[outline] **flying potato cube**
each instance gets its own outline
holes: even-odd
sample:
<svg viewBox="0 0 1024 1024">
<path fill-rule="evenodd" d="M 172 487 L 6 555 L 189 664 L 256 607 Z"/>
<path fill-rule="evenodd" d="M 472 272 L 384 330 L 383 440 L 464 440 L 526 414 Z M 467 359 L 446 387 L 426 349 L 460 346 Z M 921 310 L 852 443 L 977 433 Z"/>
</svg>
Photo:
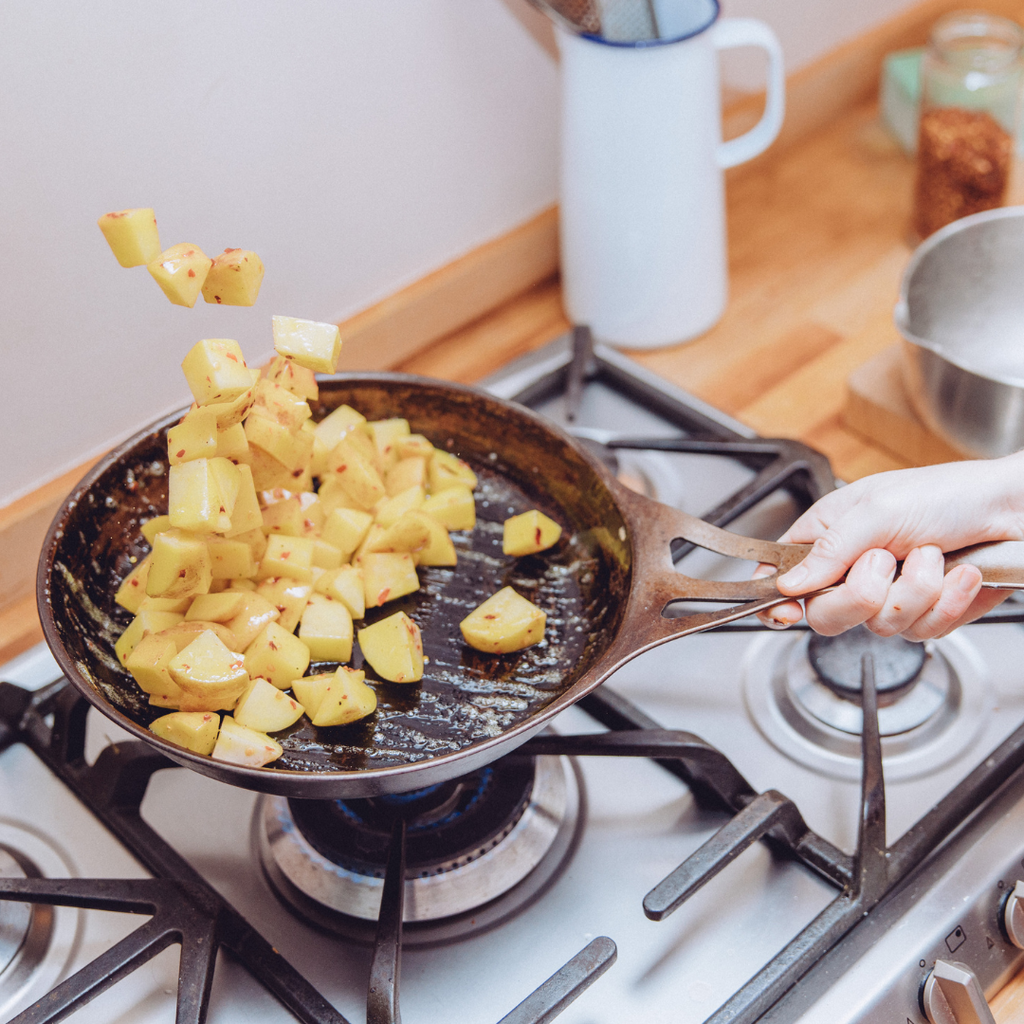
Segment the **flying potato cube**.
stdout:
<svg viewBox="0 0 1024 1024">
<path fill-rule="evenodd" d="M 246 419 L 244 428 L 250 447 L 256 447 L 270 455 L 291 473 L 304 470 L 309 464 L 312 455 L 313 435 L 307 432 L 299 430 L 294 431 L 264 416 L 251 415 Z"/>
<path fill-rule="evenodd" d="M 261 378 L 256 385 L 256 400 L 252 410 L 252 415 L 261 415 L 285 427 L 290 431 L 297 431 L 311 415 L 311 410 L 306 400 L 295 395 L 285 387 L 270 380 Z"/>
<path fill-rule="evenodd" d="M 235 466 L 238 476 L 238 489 L 231 515 L 231 528 L 223 532 L 227 538 L 237 538 L 252 531 L 260 531 L 263 523 L 263 517 L 257 496 L 251 466 L 239 463 Z M 262 552 L 257 552 L 256 556 L 261 558 Z"/>
<path fill-rule="evenodd" d="M 165 250 L 148 263 L 148 270 L 172 303 L 193 308 L 212 265 L 212 260 L 193 244 L 181 243 Z"/>
<path fill-rule="evenodd" d="M 345 604 L 326 595 L 314 592 L 310 596 L 306 607 L 301 616 L 298 637 L 309 649 L 311 660 L 344 662 L 351 660 L 353 635 L 353 626 L 351 614 Z"/>
<path fill-rule="evenodd" d="M 146 582 L 146 594 L 153 597 L 189 597 L 208 592 L 212 581 L 212 564 L 208 548 L 204 537 L 173 527 L 154 536 L 151 567 Z"/>
<path fill-rule="evenodd" d="M 225 430 L 230 427 L 241 423 L 249 413 L 255 401 L 255 383 L 259 377 L 259 370 L 248 370 L 251 386 L 233 399 L 226 401 L 213 401 L 207 407 L 213 410 L 216 417 L 218 430 Z"/>
<path fill-rule="evenodd" d="M 182 710 L 201 711 L 229 710 L 233 707 L 250 681 L 245 667 L 243 655 L 230 650 L 212 630 L 205 630 L 173 658 L 169 665 L 171 677 L 185 693 L 181 702 Z"/>
<path fill-rule="evenodd" d="M 536 553 L 552 547 L 560 538 L 562 530 L 558 524 L 542 513 L 534 509 L 505 520 L 503 526 L 503 553 L 507 555 L 522 556 Z"/>
<path fill-rule="evenodd" d="M 155 719 L 148 728 L 159 737 L 198 754 L 210 755 L 214 749 L 220 725 L 219 715 L 209 712 L 175 712 Z"/>
<path fill-rule="evenodd" d="M 471 530 L 476 525 L 475 502 L 471 489 L 462 483 L 455 483 L 426 499 L 420 508 L 425 513 L 431 516 L 448 530 Z"/>
<path fill-rule="evenodd" d="M 406 683 L 421 680 L 423 673 L 423 651 L 420 630 L 416 623 L 403 612 L 399 612 L 358 631 L 359 645 L 365 659 L 379 676 L 391 682 Z"/>
<path fill-rule="evenodd" d="M 245 306 L 251 306 L 255 303 L 264 274 L 264 267 L 256 252 L 235 248 L 226 250 L 214 259 L 202 288 L 203 299 L 208 303 Z"/>
<path fill-rule="evenodd" d="M 265 679 L 257 677 L 252 680 L 235 707 L 233 715 L 236 722 L 249 728 L 267 733 L 278 732 L 291 726 L 301 717 L 305 710 L 302 704 L 288 694 L 272 685 Z"/>
<path fill-rule="evenodd" d="M 367 608 L 378 607 L 389 601 L 416 591 L 420 586 L 412 555 L 408 553 L 399 553 L 366 553 L 359 558 L 359 565 L 363 573 L 365 604 Z"/>
<path fill-rule="evenodd" d="M 505 587 L 483 602 L 460 623 L 460 629 L 467 644 L 478 650 L 490 653 L 507 653 L 519 650 L 537 643 L 544 638 L 546 614 L 510 587 Z"/>
<path fill-rule="evenodd" d="M 282 386 L 295 395 L 306 400 L 316 400 L 319 395 L 319 388 L 313 371 L 296 363 L 285 356 L 277 355 L 265 369 L 265 378 Z"/>
<path fill-rule="evenodd" d="M 476 488 L 478 482 L 476 475 L 467 463 L 451 453 L 435 448 L 432 453 L 428 467 L 428 475 L 431 491 L 434 495 L 454 485 L 462 485 L 472 490 Z"/>
<path fill-rule="evenodd" d="M 172 527 L 199 533 L 225 532 L 231 529 L 231 520 L 227 502 L 220 487 L 220 478 L 211 465 L 212 459 L 200 458 L 171 466 L 168 472 L 168 508 Z"/>
<path fill-rule="evenodd" d="M 132 267 L 149 264 L 161 254 L 156 218 L 152 208 L 133 208 L 105 214 L 99 218 L 98 225 L 121 267 Z"/>
<path fill-rule="evenodd" d="M 376 709 L 377 701 L 375 690 L 364 682 L 365 672 L 340 665 L 335 673 L 329 678 L 316 710 L 311 716 L 312 724 L 317 727 L 332 727 L 348 724 L 372 713 Z"/>
<path fill-rule="evenodd" d="M 203 339 L 196 343 L 186 356 L 181 365 L 189 387 L 198 406 L 231 403 L 253 388 L 258 378 L 258 371 L 249 371 L 237 341 L 230 339 Z"/>
<path fill-rule="evenodd" d="M 316 372 L 331 374 L 335 372 L 341 349 L 340 334 L 337 325 L 283 316 L 272 316 L 272 324 L 275 350 L 281 355 L 291 358 L 299 365 Z"/>
<path fill-rule="evenodd" d="M 167 430 L 167 438 L 169 459 L 171 466 L 196 459 L 216 456 L 218 445 L 216 418 L 214 412 L 208 407 L 198 407 L 189 411 L 179 423 Z"/>
<path fill-rule="evenodd" d="M 216 455 L 234 460 L 244 456 L 248 448 L 248 442 L 244 432 L 244 428 L 240 422 L 222 429 L 218 428 L 216 434 Z M 215 408 L 212 406 L 202 407 L 212 412 Z"/>
<path fill-rule="evenodd" d="M 248 767 L 261 767 L 279 758 L 283 753 L 283 747 L 265 733 L 247 727 L 237 722 L 230 716 L 225 716 L 221 722 L 219 735 L 211 756 L 215 759 Z"/>
<path fill-rule="evenodd" d="M 264 629 L 247 647 L 245 653 L 245 667 L 251 677 L 261 677 L 280 690 L 288 689 L 294 679 L 302 676 L 308 668 L 311 655 L 308 645 L 276 622 L 270 622 Z M 242 722 L 257 727 L 254 723 Z"/>
</svg>

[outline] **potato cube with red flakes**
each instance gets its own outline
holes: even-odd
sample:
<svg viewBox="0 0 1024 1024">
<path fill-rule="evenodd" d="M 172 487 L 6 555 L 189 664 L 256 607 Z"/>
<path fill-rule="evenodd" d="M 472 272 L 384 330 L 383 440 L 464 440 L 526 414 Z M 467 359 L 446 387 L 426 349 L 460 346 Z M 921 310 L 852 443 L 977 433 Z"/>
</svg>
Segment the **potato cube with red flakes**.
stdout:
<svg viewBox="0 0 1024 1024">
<path fill-rule="evenodd" d="M 382 472 L 387 472 L 399 459 L 399 455 L 397 445 L 400 438 L 409 436 L 411 432 L 408 421 L 403 418 L 391 418 L 383 420 L 374 421 L 369 424 L 377 452 L 378 465 Z"/>
<path fill-rule="evenodd" d="M 275 350 L 281 355 L 290 358 L 300 365 L 315 372 L 335 373 L 342 343 L 337 325 L 283 316 L 272 316 L 272 324 Z"/>
<path fill-rule="evenodd" d="M 353 635 L 352 617 L 345 604 L 326 595 L 314 592 L 310 596 L 306 607 L 301 616 L 298 637 L 308 647 L 312 661 L 332 661 L 343 662 L 351 659 Z"/>
<path fill-rule="evenodd" d="M 99 218 L 98 225 L 121 267 L 134 267 L 148 264 L 157 258 L 161 251 L 155 214 L 153 208 L 132 208 L 105 214 Z"/>
<path fill-rule="evenodd" d="M 236 591 L 221 591 L 223 592 L 200 595 L 193 599 L 185 615 L 187 621 L 194 621 L 198 620 L 225 623 L 232 619 L 242 610 L 243 602 L 242 592 Z"/>
<path fill-rule="evenodd" d="M 216 435 L 217 446 L 215 455 L 237 461 L 246 454 L 248 447 L 248 442 L 244 432 L 244 427 L 240 422 L 222 429 L 218 428 Z M 213 411 L 212 405 L 203 408 Z"/>
<path fill-rule="evenodd" d="M 316 581 L 314 588 L 318 593 L 323 593 L 345 604 L 354 619 L 362 619 L 365 614 L 365 597 L 362 570 L 350 564 L 345 564 L 335 569 L 324 572 Z"/>
<path fill-rule="evenodd" d="M 181 701 L 181 710 L 202 711 L 228 710 L 232 709 L 250 681 L 243 655 L 228 648 L 213 630 L 205 630 L 174 657 L 169 664 L 169 670 L 172 678 L 185 693 Z"/>
<path fill-rule="evenodd" d="M 301 717 L 305 710 L 302 704 L 291 695 L 272 685 L 265 679 L 257 677 L 252 680 L 235 707 L 233 717 L 236 722 L 249 728 L 266 733 L 278 732 L 291 726 Z"/>
<path fill-rule="evenodd" d="M 256 399 L 251 414 L 264 416 L 280 424 L 293 432 L 301 428 L 304 422 L 310 418 L 311 410 L 305 399 L 295 395 L 286 388 L 276 382 L 261 378 L 256 385 Z"/>
<path fill-rule="evenodd" d="M 224 623 L 236 638 L 237 649 L 243 652 L 261 632 L 269 622 L 279 620 L 281 615 L 276 606 L 259 593 L 250 591 L 243 591 L 243 608 L 236 616 Z"/>
<path fill-rule="evenodd" d="M 332 476 L 328 478 L 337 483 L 355 507 L 369 511 L 386 496 L 386 489 L 373 461 L 374 456 L 372 448 L 367 452 L 354 435 L 346 435 L 331 451 L 327 466 Z"/>
<path fill-rule="evenodd" d="M 391 468 L 387 470 L 384 478 L 388 495 L 392 497 L 414 486 L 418 486 L 424 490 L 428 484 L 427 467 L 428 460 L 421 456 L 411 456 L 398 460 Z"/>
<path fill-rule="evenodd" d="M 123 580 L 115 595 L 115 602 L 133 615 L 137 614 L 139 608 L 146 596 L 145 586 L 152 560 L 151 555 L 147 555 L 143 560 L 139 562 Z"/>
<path fill-rule="evenodd" d="M 231 403 L 253 388 L 258 378 L 258 371 L 250 371 L 246 364 L 238 342 L 231 339 L 202 339 L 194 345 L 181 364 L 186 381 L 198 406 Z"/>
<path fill-rule="evenodd" d="M 302 677 L 293 681 L 292 690 L 310 718 L 314 717 L 330 682 L 334 678 L 335 672 L 327 672 Z"/>
<path fill-rule="evenodd" d="M 220 475 L 215 472 L 210 459 L 201 458 L 171 466 L 168 472 L 168 509 L 172 526 L 179 529 L 200 533 L 225 532 L 231 529 L 231 519 L 227 500 L 222 492 Z"/>
<path fill-rule="evenodd" d="M 555 545 L 561 537 L 562 529 L 556 522 L 537 510 L 533 509 L 503 521 L 503 553 L 507 555 L 522 556 L 537 553 Z"/>
<path fill-rule="evenodd" d="M 290 577 L 267 578 L 260 582 L 256 592 L 272 604 L 279 611 L 278 625 L 289 633 L 293 633 L 298 624 L 314 586 L 308 582 L 302 582 Z"/>
<path fill-rule="evenodd" d="M 316 400 L 319 395 L 319 388 L 313 371 L 296 363 L 285 356 L 277 355 L 266 368 L 265 373 L 266 379 L 282 386 L 295 395 L 306 400 Z"/>
<path fill-rule="evenodd" d="M 212 579 L 212 565 L 207 545 L 204 537 L 182 529 L 172 528 L 156 535 L 153 542 L 152 561 L 146 584 L 147 595 L 153 597 L 190 597 L 209 592 Z"/>
<path fill-rule="evenodd" d="M 377 523 L 386 528 L 392 527 L 407 511 L 421 508 L 426 498 L 426 494 L 422 486 L 414 484 L 398 494 L 380 501 L 374 509 L 374 518 Z"/>
<path fill-rule="evenodd" d="M 174 712 L 154 720 L 148 728 L 157 736 L 195 753 L 209 756 L 215 747 L 220 725 L 220 717 L 213 712 Z"/>
<path fill-rule="evenodd" d="M 216 419 L 214 412 L 208 407 L 198 407 L 190 410 L 178 424 L 168 429 L 167 438 L 169 459 L 172 466 L 194 459 L 212 457 L 217 454 L 218 443 Z"/>
<path fill-rule="evenodd" d="M 144 635 L 125 660 L 125 666 L 141 689 L 148 694 L 155 694 L 170 700 L 179 700 L 183 692 L 171 676 L 169 668 L 171 662 L 178 652 L 173 640 L 154 633 Z"/>
<path fill-rule="evenodd" d="M 130 654 L 146 634 L 157 632 L 181 622 L 185 616 L 181 613 L 142 607 L 115 643 L 115 653 L 121 665 L 125 665 Z"/>
<path fill-rule="evenodd" d="M 322 538 L 340 550 L 342 561 L 349 560 L 362 543 L 373 522 L 371 513 L 356 509 L 342 508 L 335 508 L 326 518 L 322 531 Z"/>
<path fill-rule="evenodd" d="M 399 612 L 358 631 L 359 645 L 365 659 L 378 675 L 391 682 L 404 683 L 414 682 L 422 679 L 424 661 L 421 635 L 418 625 L 403 612 Z"/>
<path fill-rule="evenodd" d="M 281 757 L 283 753 L 283 747 L 265 733 L 240 724 L 231 716 L 226 716 L 222 719 L 216 743 L 211 755 L 214 759 L 247 767 L 261 767 Z"/>
<path fill-rule="evenodd" d="M 259 377 L 259 370 L 247 370 L 251 383 L 249 387 L 235 398 L 225 401 L 212 401 L 208 406 L 215 413 L 218 431 L 225 430 L 230 427 L 241 423 L 248 415 L 255 401 L 255 383 Z"/>
<path fill-rule="evenodd" d="M 435 448 L 431 456 L 428 466 L 428 474 L 431 492 L 435 494 L 455 485 L 462 485 L 472 490 L 476 488 L 478 482 L 476 475 L 467 463 L 451 453 Z"/>
<path fill-rule="evenodd" d="M 193 308 L 213 262 L 198 247 L 190 243 L 181 243 L 165 250 L 148 263 L 148 270 L 172 303 Z"/>
<path fill-rule="evenodd" d="M 409 511 L 404 513 L 370 542 L 365 546 L 364 553 L 373 552 L 389 553 L 400 552 L 417 553 L 427 546 L 431 539 L 432 534 L 431 523 L 440 526 L 423 512 Z"/>
<path fill-rule="evenodd" d="M 309 665 L 311 653 L 308 645 L 276 622 L 270 622 L 264 629 L 247 647 L 245 653 L 245 665 L 250 677 L 262 677 L 280 690 L 287 689 L 295 678 L 302 677 Z"/>
<path fill-rule="evenodd" d="M 389 601 L 416 591 L 420 586 L 412 555 L 408 553 L 366 553 L 359 558 L 358 562 L 363 574 L 365 604 L 367 608 L 379 607 Z"/>
<path fill-rule="evenodd" d="M 466 643 L 478 650 L 490 653 L 507 653 L 519 650 L 540 642 L 544 637 L 546 622 L 546 614 L 510 587 L 505 587 L 487 599 L 462 620 L 460 628 Z"/>
<path fill-rule="evenodd" d="M 329 678 L 316 710 L 311 716 L 312 724 L 317 727 L 333 727 L 351 723 L 369 715 L 376 709 L 377 699 L 375 691 L 365 683 L 365 672 L 340 665 L 333 676 Z"/>
<path fill-rule="evenodd" d="M 244 427 L 249 446 L 258 448 L 271 456 L 290 472 L 301 471 L 307 468 L 311 459 L 313 446 L 313 434 L 300 430 L 293 431 L 274 420 L 258 415 L 250 414 L 245 422 Z"/>
<path fill-rule="evenodd" d="M 252 306 L 256 301 L 264 275 L 264 267 L 258 255 L 249 249 L 229 248 L 213 259 L 211 267 L 201 290 L 206 303 L 245 306 Z"/>
<path fill-rule="evenodd" d="M 449 530 L 470 530 L 474 528 L 476 519 L 474 498 L 471 489 L 463 484 L 455 484 L 427 498 L 420 507 L 421 511 L 431 516 Z"/>
<path fill-rule="evenodd" d="M 303 582 L 312 582 L 313 576 L 311 569 L 314 546 L 312 538 L 287 536 L 282 534 L 273 534 L 267 537 L 267 546 L 256 577 L 261 580 L 276 577 L 288 577 Z"/>
<path fill-rule="evenodd" d="M 238 476 L 238 489 L 231 515 L 231 528 L 223 532 L 227 538 L 235 538 L 253 531 L 260 531 L 263 523 L 263 517 L 257 496 L 251 467 L 240 463 L 235 466 Z M 257 558 L 262 556 L 262 551 L 256 553 Z"/>
<path fill-rule="evenodd" d="M 431 566 L 453 566 L 457 564 L 457 552 L 446 528 L 439 523 L 432 517 L 421 511 L 415 511 L 407 514 L 421 519 L 429 532 L 429 539 L 426 545 L 414 553 L 413 557 L 416 565 Z"/>
</svg>

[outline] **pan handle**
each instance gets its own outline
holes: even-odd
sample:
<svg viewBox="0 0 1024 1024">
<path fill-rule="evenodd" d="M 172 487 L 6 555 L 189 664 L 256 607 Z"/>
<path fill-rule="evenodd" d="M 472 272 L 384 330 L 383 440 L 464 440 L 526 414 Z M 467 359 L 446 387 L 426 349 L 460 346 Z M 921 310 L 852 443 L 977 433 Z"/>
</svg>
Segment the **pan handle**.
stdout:
<svg viewBox="0 0 1024 1024">
<path fill-rule="evenodd" d="M 616 498 L 629 526 L 633 550 L 633 578 L 623 637 L 635 653 L 675 637 L 698 632 L 742 618 L 789 599 L 778 592 L 775 575 L 737 581 L 718 581 L 693 578 L 678 571 L 672 561 L 671 542 L 681 539 L 717 553 L 748 561 L 775 565 L 782 574 L 804 559 L 812 545 L 771 542 L 745 537 L 711 525 L 700 519 L 632 492 L 615 481 Z M 1003 541 L 970 546 L 947 554 L 945 572 L 960 564 L 973 564 L 983 571 L 983 588 L 1024 590 L 1024 541 Z M 670 618 L 663 613 L 673 602 L 715 602 L 730 606 L 713 611 L 694 611 Z"/>
</svg>

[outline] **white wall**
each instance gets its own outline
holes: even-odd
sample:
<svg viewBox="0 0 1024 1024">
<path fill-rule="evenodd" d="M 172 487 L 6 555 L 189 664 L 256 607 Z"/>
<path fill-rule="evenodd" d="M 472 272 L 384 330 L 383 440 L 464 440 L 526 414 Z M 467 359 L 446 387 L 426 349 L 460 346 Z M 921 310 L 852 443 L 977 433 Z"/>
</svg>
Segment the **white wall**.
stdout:
<svg viewBox="0 0 1024 1024">
<path fill-rule="evenodd" d="M 110 0 L 8 0 L 0 6 L 0 379 L 0 506 L 188 399 L 179 361 L 201 337 L 237 337 L 251 362 L 271 352 L 271 313 L 339 320 L 530 217 L 555 196 L 556 68 L 497 0 L 187 0 L 155 4 Z M 119 268 L 94 221 L 103 212 L 130 206 L 154 206 L 164 245 L 191 241 L 212 255 L 231 245 L 256 249 L 268 268 L 256 307 L 171 306 L 144 268 Z"/>
<path fill-rule="evenodd" d="M 172 5 L 104 0 L 6 0 L 0 7 L 0 432 L 0 507 L 188 399 L 178 365 L 189 347 L 202 336 L 236 337 L 253 363 L 269 353 L 271 313 L 340 320 L 526 219 L 556 199 L 557 69 L 501 0 L 179 0 Z M 171 306 L 143 268 L 119 269 L 94 222 L 100 213 L 129 206 L 154 206 L 165 245 L 189 241 L 213 254 L 228 246 L 254 248 L 268 267 L 263 292 L 253 309 Z M 791 67 L 799 66 L 906 5 L 909 0 L 858 0 L 857 4 L 802 0 L 725 0 L 725 14 L 760 16 L 779 32 Z M 742 87 L 757 71 L 742 62 L 728 73 Z"/>
</svg>

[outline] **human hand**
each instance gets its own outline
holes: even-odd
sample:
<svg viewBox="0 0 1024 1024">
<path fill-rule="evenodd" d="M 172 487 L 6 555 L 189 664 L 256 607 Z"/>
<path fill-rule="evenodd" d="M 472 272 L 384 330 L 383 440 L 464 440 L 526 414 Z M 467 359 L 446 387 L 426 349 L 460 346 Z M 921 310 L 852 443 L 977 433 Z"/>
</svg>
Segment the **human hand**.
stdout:
<svg viewBox="0 0 1024 1024">
<path fill-rule="evenodd" d="M 846 579 L 832 592 L 807 599 L 803 610 L 797 601 L 785 602 L 760 614 L 763 623 L 783 629 L 806 614 L 809 625 L 819 633 L 834 635 L 861 623 L 882 636 L 899 634 L 916 641 L 943 635 L 990 610 L 1008 595 L 1006 591 L 980 590 L 981 574 L 974 566 L 959 566 L 945 575 L 942 553 L 980 542 L 1024 538 L 1024 455 L 1018 454 L 1000 460 L 959 463 L 879 474 L 831 492 L 809 509 L 780 540 L 814 545 L 804 561 L 778 579 L 779 592 L 792 596 L 813 592 Z M 761 566 L 758 576 L 773 572 L 772 566 Z M 897 559 L 903 560 L 902 572 L 896 577 Z"/>
</svg>

